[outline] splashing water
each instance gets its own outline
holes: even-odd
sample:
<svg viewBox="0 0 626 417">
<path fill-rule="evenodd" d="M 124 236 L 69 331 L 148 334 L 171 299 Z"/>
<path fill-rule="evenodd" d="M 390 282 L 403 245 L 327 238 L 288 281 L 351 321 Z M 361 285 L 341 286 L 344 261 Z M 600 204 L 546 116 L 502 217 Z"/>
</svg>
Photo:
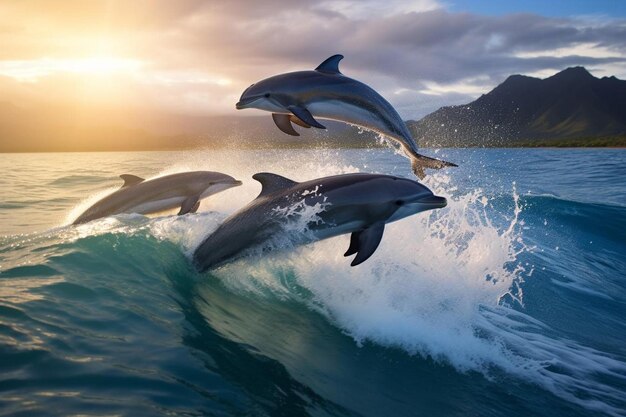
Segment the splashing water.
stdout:
<svg viewBox="0 0 626 417">
<path fill-rule="evenodd" d="M 528 284 L 536 284 L 544 268 L 534 266 L 537 241 L 527 240 L 533 210 L 546 199 L 532 199 L 516 190 L 528 189 L 504 178 L 501 194 L 460 183 L 458 171 L 450 174 L 435 173 L 424 182 L 436 194 L 448 198 L 448 207 L 412 216 L 387 226 L 380 247 L 368 261 L 352 269 L 343 254 L 350 243 L 347 235 L 293 248 L 286 241 L 275 245 L 282 250 L 242 259 L 210 274 L 198 276 L 198 285 L 218 282 L 230 296 L 252 303 L 265 299 L 265 305 L 300 305 L 350 337 L 349 342 L 363 351 L 371 347 L 399 352 L 407 358 L 427 358 L 445 369 L 452 366 L 461 375 L 481 374 L 496 386 L 511 384 L 511 380 L 529 383 L 585 410 L 623 416 L 626 366 L 615 351 L 590 346 L 529 311 L 526 305 L 539 295 L 529 291 Z M 203 201 L 198 215 L 149 217 L 137 215 L 121 215 L 70 228 L 60 227 L 43 233 L 5 237 L 1 239 L 2 268 L 20 277 L 22 267 L 50 265 L 62 272 L 36 284 L 60 289 L 72 279 L 73 263 L 85 257 L 97 266 L 94 278 L 110 267 L 114 272 L 108 276 L 112 283 L 130 278 L 142 283 L 140 288 L 126 287 L 134 297 L 165 273 L 155 260 L 176 258 L 182 251 L 189 259 L 197 245 L 229 215 L 257 196 L 260 186 L 248 178 L 258 171 L 270 171 L 298 180 L 363 170 L 409 175 L 405 159 L 386 150 L 358 150 L 364 160 L 341 163 L 343 151 L 290 152 L 288 159 L 280 152 L 252 153 L 264 162 L 261 170 L 245 152 L 207 153 L 179 153 L 173 166 L 169 155 L 162 167 L 154 162 L 152 173 L 135 172 L 146 177 L 200 169 L 221 171 L 244 181 L 244 185 Z M 295 218 L 288 226 L 287 233 L 305 233 L 324 206 L 281 208 Z M 605 296 L 606 289 L 621 288 L 617 285 L 601 287 L 577 275 L 576 285 L 603 296 L 602 301 L 622 300 L 617 291 Z M 66 222 L 95 201 L 118 187 L 100 191 L 76 206 Z M 227 313 L 224 317 L 205 317 L 219 331 L 219 323 L 231 320 Z M 91 275 L 80 265 L 75 283 L 81 283 Z M 541 228 L 559 221 L 540 212 Z M 140 246 L 123 254 L 116 253 L 116 244 L 128 249 L 131 242 Z M 109 305 L 116 301 L 99 292 L 96 282 L 95 292 Z M 17 298 L 26 300 L 31 287 L 24 286 Z M 566 206 L 567 214 L 587 208 L 580 205 Z M 562 254 L 568 249 L 568 242 L 554 242 Z M 172 267 L 189 275 L 189 263 Z M 34 290 L 39 300 L 45 300 L 45 289 Z M 99 256 L 113 256 L 111 263 L 101 264 Z M 134 266 L 146 257 L 149 261 L 143 269 Z M 103 174 L 107 179 L 124 172 L 115 171 Z M 32 247 L 27 260 L 20 260 L 27 248 Z M 154 295 L 167 291 L 166 287 L 156 287 Z M 544 298 L 540 302 L 549 304 L 559 300 Z M 620 211 L 614 208 L 604 208 L 608 214 Z M 140 322 L 134 329 L 139 332 L 146 323 Z M 295 308 L 289 313 L 300 316 L 302 312 Z M 63 310 L 62 320 L 72 320 Z M 376 164 L 372 163 L 371 153 L 376 152 Z M 557 257 L 547 258 L 551 263 L 559 262 Z M 202 291 L 191 298 L 204 297 Z M 122 357 L 124 350 L 111 357 Z"/>
<path fill-rule="evenodd" d="M 449 204 L 447 208 L 413 216 L 387 226 L 380 246 L 370 260 L 352 269 L 342 255 L 348 246 L 348 235 L 329 239 L 288 252 L 240 261 L 216 273 L 232 289 L 290 297 L 290 287 L 282 278 L 285 270 L 294 272 L 298 284 L 310 292 L 313 298 L 305 301 L 309 307 L 324 314 L 360 345 L 370 343 L 400 348 L 411 354 L 450 364 L 462 372 L 477 371 L 492 379 L 503 372 L 537 384 L 556 395 L 590 409 L 617 415 L 620 409 L 609 405 L 619 401 L 621 392 L 602 383 L 598 375 L 624 376 L 626 365 L 600 352 L 551 335 L 547 326 L 523 312 L 523 280 L 532 274 L 532 266 L 522 265 L 519 255 L 531 249 L 522 240 L 523 221 L 519 218 L 523 208 L 513 182 L 509 214 L 500 214 L 479 188 L 468 193 L 451 196 L 456 190 L 449 175 L 435 174 L 424 182 L 437 195 L 447 196 Z M 303 232 L 304 225 L 315 219 L 318 207 L 293 226 L 293 232 Z M 602 401 L 588 397 L 587 392 L 594 392 Z"/>
</svg>

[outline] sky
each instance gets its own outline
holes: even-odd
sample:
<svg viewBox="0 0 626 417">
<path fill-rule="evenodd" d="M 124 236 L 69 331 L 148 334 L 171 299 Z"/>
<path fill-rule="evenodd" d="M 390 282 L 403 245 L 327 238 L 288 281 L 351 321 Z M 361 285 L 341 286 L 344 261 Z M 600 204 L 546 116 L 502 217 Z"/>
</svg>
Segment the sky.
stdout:
<svg viewBox="0 0 626 417">
<path fill-rule="evenodd" d="M 545 78 L 569 66 L 584 65 L 593 75 L 626 77 L 626 2 L 618 0 L 499 1 L 411 0 L 279 0 L 257 1 L 141 0 L 127 1 L 40 0 L 1 0 L 0 13 L 0 101 L 21 107 L 66 105 L 85 108 L 103 106 L 192 115 L 239 115 L 234 106 L 243 90 L 252 83 L 277 73 L 314 68 L 328 56 L 341 52 L 345 57 L 340 66 L 342 72 L 371 86 L 391 102 L 405 119 L 418 119 L 442 106 L 466 103 L 489 91 L 513 73 Z"/>
</svg>

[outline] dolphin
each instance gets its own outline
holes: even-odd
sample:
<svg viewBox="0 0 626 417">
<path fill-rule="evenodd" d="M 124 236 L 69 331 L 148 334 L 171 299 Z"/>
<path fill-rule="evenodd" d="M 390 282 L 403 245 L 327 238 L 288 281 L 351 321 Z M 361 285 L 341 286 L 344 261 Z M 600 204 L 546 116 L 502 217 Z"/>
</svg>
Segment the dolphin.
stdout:
<svg viewBox="0 0 626 417">
<path fill-rule="evenodd" d="M 455 167 L 455 164 L 421 155 L 411 134 L 403 121 L 392 105 L 374 90 L 365 84 L 345 76 L 339 70 L 339 61 L 343 59 L 343 55 L 334 55 L 325 60 L 314 71 L 299 71 L 276 75 L 253 84 L 245 90 L 236 106 L 237 109 L 254 108 L 271 112 L 274 122 L 280 130 L 289 135 L 300 136 L 291 123 L 307 128 L 313 127 L 326 129 L 317 119 L 325 119 L 336 120 L 359 126 L 386 136 L 396 141 L 411 161 L 413 171 L 418 178 L 424 178 L 426 168 L 437 169 L 450 166 Z"/>
<path fill-rule="evenodd" d="M 289 246 L 305 244 L 351 232 L 350 246 L 344 256 L 356 255 L 350 265 L 355 266 L 367 260 L 376 250 L 383 235 L 385 224 L 390 223 L 423 211 L 444 207 L 448 204 L 444 197 L 435 196 L 428 188 L 416 181 L 394 176 L 364 173 L 345 174 L 316 179 L 300 183 L 272 173 L 256 173 L 253 178 L 261 183 L 263 189 L 256 199 L 228 218 L 198 246 L 193 255 L 193 262 L 200 271 L 212 269 L 245 255 L 248 250 L 270 250 L 276 247 L 276 239 L 287 238 Z M 299 219 L 306 221 L 306 231 L 300 234 L 285 227 Z M 314 216 L 302 218 L 307 209 L 313 209 Z"/>
<path fill-rule="evenodd" d="M 196 171 L 168 175 L 148 180 L 133 175 L 125 174 L 119 176 L 125 182 L 120 189 L 98 201 L 77 218 L 72 224 L 76 225 L 104 217 L 122 213 L 137 213 L 142 214 L 155 213 L 180 207 L 179 215 L 196 212 L 200 204 L 200 200 L 214 194 L 232 187 L 239 186 L 242 182 L 222 173 L 206 171 Z"/>
</svg>

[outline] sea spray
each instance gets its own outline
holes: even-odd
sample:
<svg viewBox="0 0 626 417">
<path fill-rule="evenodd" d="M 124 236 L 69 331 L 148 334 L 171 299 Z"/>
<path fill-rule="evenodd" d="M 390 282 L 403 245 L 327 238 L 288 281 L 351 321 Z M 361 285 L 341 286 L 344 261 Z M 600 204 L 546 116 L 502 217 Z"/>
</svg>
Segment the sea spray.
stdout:
<svg viewBox="0 0 626 417">
<path fill-rule="evenodd" d="M 476 188 L 461 187 L 449 176 L 438 173 L 427 178 L 425 183 L 438 194 L 448 198 L 449 207 L 426 214 L 420 214 L 388 226 L 378 252 L 367 262 L 353 269 L 343 254 L 348 246 L 348 235 L 302 247 L 275 252 L 242 260 L 219 270 L 204 279 L 220 279 L 232 292 L 299 302 L 322 314 L 358 344 L 400 348 L 409 355 L 432 358 L 443 364 L 449 364 L 461 372 L 478 371 L 497 382 L 510 376 L 536 384 L 571 403 L 618 416 L 623 405 L 622 392 L 614 386 L 624 383 L 625 367 L 623 362 L 574 341 L 525 312 L 523 290 L 532 270 L 523 260 L 527 247 L 523 239 L 525 210 L 512 183 L 508 187 L 513 193 L 499 195 Z M 197 169 L 221 170 L 244 180 L 244 187 L 212 202 L 198 216 L 162 217 L 151 220 L 123 216 L 98 222 L 85 232 L 151 233 L 159 239 L 173 241 L 187 254 L 227 216 L 257 196 L 260 186 L 249 177 L 257 171 L 271 171 L 298 180 L 355 171 L 358 165 L 329 162 L 338 155 L 335 150 L 312 157 L 305 152 L 290 159 L 277 158 L 275 153 L 267 152 L 272 163 L 252 164 L 235 151 L 229 158 L 212 158 L 205 154 L 190 154 L 173 167 L 167 167 L 163 173 Z M 390 151 L 376 153 L 378 158 L 385 158 Z"/>
<path fill-rule="evenodd" d="M 451 365 L 461 372 L 479 371 L 489 378 L 507 375 L 537 384 L 556 395 L 590 409 L 617 415 L 620 392 L 604 383 L 602 375 L 624 377 L 625 365 L 595 350 L 561 338 L 551 333 L 544 324 L 524 313 L 523 298 L 523 280 L 532 273 L 532 266 L 523 264 L 518 257 L 528 249 L 522 238 L 523 221 L 520 217 L 523 209 L 513 183 L 507 213 L 493 208 L 491 199 L 478 188 L 462 195 L 452 183 L 451 177 L 438 173 L 425 181 L 436 194 L 447 196 L 449 203 L 447 208 L 411 217 L 387 226 L 382 242 L 375 255 L 364 264 L 352 269 L 343 254 L 350 243 L 347 235 L 281 253 L 247 259 L 221 269 L 215 274 L 234 291 L 251 291 L 256 294 L 298 299 L 327 317 L 360 345 L 368 343 L 401 348 L 411 355 L 418 355 Z M 301 292 L 291 294 L 295 286 L 283 277 L 293 271 L 297 285 L 312 295 L 302 300 Z M 303 222 L 293 224 L 301 229 Z"/>
<path fill-rule="evenodd" d="M 346 172 L 365 171 L 412 177 L 403 157 L 386 148 L 353 150 L 216 150 L 176 152 L 5 155 L 4 201 L 0 213 L 0 338 L 2 391 L 0 408 L 9 413 L 109 414 L 234 415 L 249 413 L 307 415 L 443 415 L 556 416 L 623 415 L 626 409 L 624 295 L 624 181 L 625 154 L 622 150 L 508 149 L 445 149 L 438 151 L 461 165 L 445 175 L 428 176 L 426 184 L 451 202 L 449 208 L 415 216 L 388 226 L 378 254 L 354 269 L 342 255 L 348 245 L 348 236 L 245 259 L 216 272 L 196 273 L 188 259 L 196 245 L 228 216 L 259 195 L 260 185 L 249 176 L 267 170 L 299 181 Z M 146 177 L 190 170 L 218 170 L 244 181 L 244 185 L 204 201 L 197 215 L 150 217 L 125 214 L 75 227 L 61 226 L 71 207 L 91 193 L 121 185 L 117 175 L 129 173 Z M 463 211 L 454 206 L 470 196 L 476 196 Z M 466 261 L 455 266 L 446 262 L 458 255 Z"/>
</svg>

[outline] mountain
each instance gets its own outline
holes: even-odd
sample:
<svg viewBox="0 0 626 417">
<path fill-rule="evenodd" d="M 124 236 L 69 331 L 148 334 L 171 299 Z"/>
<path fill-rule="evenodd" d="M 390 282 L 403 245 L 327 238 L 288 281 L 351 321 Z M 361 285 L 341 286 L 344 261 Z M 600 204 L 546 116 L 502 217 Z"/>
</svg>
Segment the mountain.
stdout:
<svg viewBox="0 0 626 417">
<path fill-rule="evenodd" d="M 468 104 L 441 108 L 418 121 L 406 122 L 420 146 L 495 146 L 538 143 L 547 144 L 565 139 L 621 136 L 626 134 L 626 82 L 613 77 L 596 78 L 583 67 L 571 67 L 545 79 L 541 79 L 520 75 L 512 75 L 490 92 Z"/>
</svg>

